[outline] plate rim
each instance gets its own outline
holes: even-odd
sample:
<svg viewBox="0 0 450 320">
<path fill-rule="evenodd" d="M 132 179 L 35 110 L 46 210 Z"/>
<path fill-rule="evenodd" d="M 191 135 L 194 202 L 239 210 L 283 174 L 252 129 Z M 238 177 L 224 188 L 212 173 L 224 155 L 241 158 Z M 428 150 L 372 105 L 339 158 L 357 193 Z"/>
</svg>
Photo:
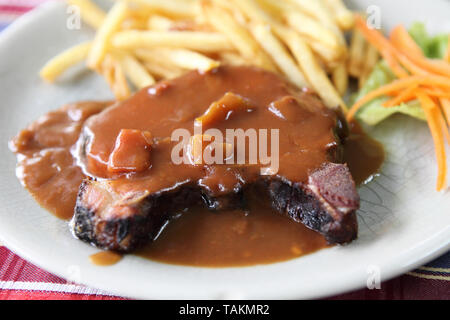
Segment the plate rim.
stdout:
<svg viewBox="0 0 450 320">
<path fill-rule="evenodd" d="M 445 243 L 450 234 L 450 227 L 448 225 L 441 233 L 430 238 L 425 241 L 420 248 L 428 246 L 434 248 L 423 251 L 423 253 L 411 261 L 405 263 L 406 258 L 402 256 L 408 253 L 404 253 L 397 258 L 399 267 L 395 268 L 387 268 L 389 271 L 382 277 L 382 281 L 386 281 L 417 267 L 418 267 L 436 258 L 446 252 L 450 249 L 450 243 Z M 63 271 L 58 265 L 48 262 L 48 264 L 27 249 L 21 245 L 19 240 L 13 239 L 6 239 L 0 232 L 0 239 L 6 247 L 24 259 L 56 275 L 66 279 L 68 276 L 67 271 Z M 0 34 L 0 43 L 9 37 L 13 37 L 15 32 L 47 10 L 51 10 L 64 4 L 58 1 L 50 1 L 44 3 L 35 9 L 27 13 L 20 17 L 4 30 Z M 362 288 L 363 284 L 355 277 L 353 281 L 349 281 L 347 285 L 326 290 L 324 289 L 306 297 L 311 299 L 331 296 Z M 82 284 L 108 291 L 114 295 L 123 296 L 123 290 L 112 288 L 105 289 L 103 285 L 99 283 L 95 285 L 95 281 L 80 282 Z M 290 292 L 280 296 L 279 291 L 275 297 L 268 294 L 265 299 L 275 299 L 294 298 L 299 295 L 292 292 Z M 144 295 L 137 294 L 137 298 L 148 299 L 150 295 Z M 432 243 L 436 243 L 436 241 L 442 244 L 439 246 L 433 246 Z M 186 268 L 204 269 L 196 267 L 186 267 Z M 242 268 L 254 268 L 251 266 Z M 385 267 L 381 263 L 380 267 Z M 432 241 L 435 237 L 439 238 Z M 134 297 L 127 294 L 128 297 Z M 252 297 L 245 297 L 246 299 Z"/>
</svg>

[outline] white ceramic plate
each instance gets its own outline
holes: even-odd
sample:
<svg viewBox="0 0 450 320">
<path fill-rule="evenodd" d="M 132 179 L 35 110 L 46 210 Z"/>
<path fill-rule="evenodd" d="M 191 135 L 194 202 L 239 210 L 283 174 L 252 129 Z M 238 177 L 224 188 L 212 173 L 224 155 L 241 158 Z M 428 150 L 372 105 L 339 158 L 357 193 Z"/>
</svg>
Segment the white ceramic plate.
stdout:
<svg viewBox="0 0 450 320">
<path fill-rule="evenodd" d="M 386 145 L 387 159 L 380 176 L 368 185 L 361 188 L 362 208 L 359 213 L 359 239 L 348 246 L 330 248 L 304 257 L 286 262 L 252 267 L 215 269 L 177 266 L 154 262 L 130 255 L 112 267 L 97 267 L 90 264 L 87 257 L 98 250 L 71 237 L 67 224 L 40 208 L 15 177 L 15 157 L 7 149 L 7 141 L 37 117 L 68 102 L 86 99 L 106 99 L 112 97 L 104 82 L 95 75 L 79 70 L 56 86 L 43 83 L 37 75 L 39 69 L 47 59 L 70 45 L 92 36 L 89 30 L 67 30 L 66 25 L 67 11 L 61 3 L 50 3 L 26 15 L 0 34 L 0 96 L 2 100 L 0 108 L 0 237 L 6 245 L 24 258 L 60 276 L 73 279 L 75 269 L 78 282 L 120 295 L 138 298 L 312 298 L 328 296 L 363 287 L 370 275 L 379 270 L 384 281 L 427 262 L 448 250 L 450 237 L 450 198 L 448 193 L 435 193 L 436 166 L 432 142 L 426 125 L 411 119 L 398 117 L 376 128 L 372 134 Z M 399 0 L 395 1 L 355 0 L 350 3 L 363 11 L 368 5 L 379 4 L 385 29 L 397 23 L 408 24 L 415 20 L 427 21 L 432 31 L 448 28 L 450 3 L 442 0 L 428 1 Z"/>
</svg>

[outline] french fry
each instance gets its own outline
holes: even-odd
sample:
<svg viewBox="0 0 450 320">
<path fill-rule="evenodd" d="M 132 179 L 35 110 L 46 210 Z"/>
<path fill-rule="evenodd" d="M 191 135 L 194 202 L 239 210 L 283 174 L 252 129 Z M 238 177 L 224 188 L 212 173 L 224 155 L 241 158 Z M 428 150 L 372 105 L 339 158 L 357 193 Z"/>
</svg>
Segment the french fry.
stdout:
<svg viewBox="0 0 450 320">
<path fill-rule="evenodd" d="M 177 70 L 181 73 L 184 70 L 173 63 L 173 62 L 165 58 L 161 53 L 161 48 L 151 49 L 147 49 L 142 48 L 134 50 L 134 53 L 138 58 L 144 62 L 147 62 L 160 65 L 161 66 L 168 69 Z"/>
<path fill-rule="evenodd" d="M 129 10 L 129 16 L 142 20 L 147 21 L 149 17 L 149 16 L 158 14 L 155 9 L 145 5 L 143 5 L 135 1 L 131 0 L 112 0 L 113 2 L 116 1 L 123 1 L 127 2 Z"/>
<path fill-rule="evenodd" d="M 107 14 L 99 7 L 95 4 L 89 0 L 68 0 L 68 4 L 76 6 L 80 9 L 81 17 L 85 22 L 95 29 L 98 29 L 102 24 Z"/>
<path fill-rule="evenodd" d="M 265 11 L 253 0 L 233 0 L 233 2 L 247 17 L 255 22 L 250 28 L 254 37 L 274 61 L 277 66 L 288 79 L 299 87 L 304 87 L 308 85 L 303 74 L 287 50 L 279 40 L 273 33 L 271 29 L 273 28 L 275 33 L 284 33 L 284 28 L 280 24 Z"/>
<path fill-rule="evenodd" d="M 350 46 L 349 55 L 348 71 L 350 75 L 359 78 L 362 74 L 367 42 L 365 40 L 363 36 L 356 28 L 353 32 Z"/>
<path fill-rule="evenodd" d="M 346 65 L 343 63 L 337 67 L 333 70 L 332 77 L 333 83 L 336 89 L 341 96 L 344 96 L 347 91 L 348 87 L 348 75 Z"/>
<path fill-rule="evenodd" d="M 127 78 L 139 89 L 155 84 L 155 79 L 150 75 L 142 64 L 133 56 L 127 53 L 121 52 L 115 54 L 118 56 L 121 65 L 123 70 Z"/>
<path fill-rule="evenodd" d="M 210 0 L 214 6 L 215 7 L 227 10 L 232 13 L 233 16 L 236 21 L 242 25 L 246 25 L 247 21 L 246 17 L 243 15 L 241 11 L 237 9 L 238 8 L 234 5 L 233 1 L 227 0 Z"/>
<path fill-rule="evenodd" d="M 276 71 L 276 68 L 268 56 L 262 51 L 260 46 L 254 39 L 250 33 L 242 26 L 238 22 L 234 20 L 233 16 L 223 9 L 209 5 L 204 5 L 203 8 L 208 21 L 216 30 L 224 34 L 242 55 L 246 59 L 252 60 L 259 66 L 270 71 Z"/>
<path fill-rule="evenodd" d="M 271 55 L 276 62 L 284 64 L 278 64 L 281 70 L 296 84 L 301 87 L 309 85 L 302 72 L 310 71 L 306 78 L 318 93 L 319 91 L 327 106 L 334 108 L 339 106 L 344 110 L 348 109 L 339 94 L 333 86 L 324 70 L 322 69 L 308 45 L 296 34 L 271 17 L 252 0 L 234 0 L 236 4 L 239 3 L 242 10 L 252 19 L 259 21 L 263 21 L 272 25 L 274 31 L 279 38 L 283 39 L 286 44 L 294 55 L 301 66 L 301 71 L 286 51 L 282 54 Z M 318 47 L 325 53 L 333 55 L 333 57 L 328 57 L 330 62 L 335 59 L 345 57 L 345 52 L 335 55 L 332 50 L 325 51 L 320 43 Z M 292 76 L 287 75 L 289 71 L 297 75 L 297 70 L 302 78 L 301 80 L 293 81 Z M 266 37 L 260 36 L 260 40 L 253 31 L 255 38 L 268 44 L 270 37 L 266 35 Z M 306 53 L 302 57 L 302 49 L 305 49 Z M 275 60 L 276 56 L 279 61 Z M 338 29 L 337 33 L 341 33 Z M 263 43 L 260 44 L 264 47 Z M 286 59 L 280 58 L 285 57 Z"/>
<path fill-rule="evenodd" d="M 335 27 L 336 34 L 331 30 L 325 26 L 321 22 L 315 15 L 311 15 L 308 11 L 302 10 L 301 6 L 293 2 L 293 0 L 282 1 L 276 0 L 259 0 L 259 2 L 265 3 L 267 7 L 272 7 L 272 12 L 276 12 L 276 15 L 283 20 L 287 20 L 292 13 L 291 21 L 287 21 L 289 27 L 289 25 L 301 33 L 303 33 L 303 30 L 316 30 L 323 29 L 318 32 L 323 33 L 332 33 L 331 37 L 334 39 L 330 41 L 330 35 L 325 35 L 325 36 L 332 46 L 333 46 L 337 36 L 342 36 L 340 32 L 339 33 Z M 311 26 L 304 27 L 300 25 L 303 23 L 310 25 Z M 313 35 L 312 38 L 319 38 L 319 36 Z M 298 21 L 294 21 L 294 17 L 298 19 Z M 320 10 L 320 7 L 317 9 Z"/>
<path fill-rule="evenodd" d="M 104 78 L 110 87 L 113 93 L 114 95 L 115 93 L 113 87 L 114 87 L 115 81 L 115 76 L 114 65 L 113 60 L 110 54 L 105 54 L 105 56 L 103 60 L 99 69 L 99 72 Z"/>
<path fill-rule="evenodd" d="M 334 50 L 338 49 L 341 45 L 336 35 L 317 21 L 307 15 L 300 12 L 290 11 L 292 12 L 286 12 L 286 19 L 289 25 L 294 29 L 304 36 L 308 37 L 329 47 Z"/>
<path fill-rule="evenodd" d="M 163 79 L 171 79 L 180 76 L 186 70 L 177 66 L 160 54 L 159 49 L 136 49 L 135 53 L 137 57 L 142 60 L 145 66 L 151 74 Z"/>
<path fill-rule="evenodd" d="M 52 82 L 61 74 L 67 69 L 76 64 L 86 59 L 87 56 L 91 47 L 91 42 L 85 42 L 75 46 L 64 51 L 47 62 L 44 66 L 40 71 L 41 78 L 49 82 Z"/>
<path fill-rule="evenodd" d="M 379 60 L 379 54 L 377 49 L 370 44 L 369 43 L 366 52 L 365 64 L 364 71 L 366 73 L 370 73 L 373 69 Z"/>
<path fill-rule="evenodd" d="M 271 15 L 279 19 L 282 19 L 286 12 L 293 11 L 298 11 L 297 8 L 287 1 L 269 0 L 257 0 L 259 5 L 267 12 Z"/>
<path fill-rule="evenodd" d="M 346 107 L 340 95 L 346 91 L 350 69 L 363 81 L 378 59 L 377 53 L 368 48 L 366 44 L 352 41 L 353 51 L 348 59 L 348 50 L 342 31 L 351 28 L 354 17 L 345 7 L 341 0 L 170 0 L 117 0 L 107 14 L 89 0 L 67 0 L 80 7 L 83 20 L 98 30 L 93 42 L 79 45 L 62 53 L 47 63 L 41 71 L 41 77 L 50 82 L 72 65 L 85 59 L 88 66 L 103 75 L 118 99 L 126 99 L 130 94 L 127 78 L 137 89 L 153 84 L 155 80 L 171 79 L 190 69 L 211 70 L 222 63 L 233 65 L 254 65 L 285 76 L 298 87 L 310 86 L 316 90 L 329 108 L 340 106 L 345 112 Z M 348 63 L 348 72 L 343 66 Z M 331 74 L 331 81 L 326 73 Z"/>
<path fill-rule="evenodd" d="M 291 24 L 291 28 L 298 30 L 304 27 L 301 24 L 305 18 L 313 22 L 316 27 L 318 24 L 323 31 L 330 34 L 327 36 L 308 36 L 299 32 L 302 37 L 313 50 L 316 54 L 320 56 L 321 60 L 325 62 L 327 69 L 332 70 L 342 61 L 346 59 L 347 51 L 346 43 L 341 32 L 340 32 L 336 26 L 332 28 L 325 27 L 314 15 L 311 15 L 293 2 L 293 0 L 288 1 L 266 0 L 259 0 L 266 2 L 274 7 L 278 7 L 281 15 L 285 18 L 291 13 L 298 14 L 297 17 L 302 16 L 299 22 L 290 21 L 293 24 L 300 24 L 294 28 Z M 331 40 L 330 44 L 337 40 L 339 45 L 332 48 L 323 43 L 322 38 L 328 38 L 333 36 L 334 40 Z M 281 29 L 277 23 L 277 33 L 280 35 L 288 29 L 284 25 Z M 316 40 L 320 37 L 320 41 Z"/>
<path fill-rule="evenodd" d="M 197 5 L 199 1 L 185 0 L 127 0 L 127 1 L 138 4 L 169 16 L 178 17 L 194 17 L 196 14 L 198 9 Z"/>
<path fill-rule="evenodd" d="M 257 24 L 251 26 L 252 33 L 260 44 L 273 59 L 280 69 L 286 76 L 290 81 L 299 87 L 309 86 L 302 72 L 298 67 L 295 62 L 290 55 L 283 45 L 273 34 L 269 25 Z"/>
<path fill-rule="evenodd" d="M 325 4 L 330 8 L 330 11 L 334 13 L 334 16 L 338 25 L 341 29 L 346 31 L 352 29 L 355 23 L 354 14 L 349 10 L 346 7 L 343 3 L 342 0 L 324 0 Z"/>
<path fill-rule="evenodd" d="M 175 47 L 201 51 L 204 52 L 219 52 L 223 50 L 232 50 L 233 47 L 226 37 L 221 34 L 215 33 L 191 31 L 139 31 L 129 30 L 116 33 L 112 39 L 112 43 L 115 47 L 125 49 L 147 48 L 158 47 Z"/>
<path fill-rule="evenodd" d="M 127 99 L 131 94 L 125 75 L 122 68 L 120 64 L 111 54 L 107 53 L 102 61 L 100 68 L 100 72 L 104 77 L 109 85 L 115 96 L 117 100 L 121 101 Z"/>
<path fill-rule="evenodd" d="M 235 6 L 240 9 L 241 12 L 251 20 L 260 23 L 268 24 L 272 26 L 272 27 L 278 24 L 278 21 L 271 16 L 262 8 L 258 4 L 255 0 L 232 0 Z"/>
<path fill-rule="evenodd" d="M 122 68 L 119 65 L 114 68 L 114 76 L 115 82 L 113 85 L 113 91 L 115 95 L 117 100 L 121 101 L 127 99 L 131 96 L 131 92 L 129 87 L 124 73 Z"/>
<path fill-rule="evenodd" d="M 208 22 L 219 32 L 225 35 L 236 48 L 244 57 L 251 58 L 255 56 L 259 46 L 247 31 L 237 23 L 233 19 L 230 14 L 224 10 L 220 8 L 214 7 L 210 5 L 205 4 L 203 7 Z"/>
<path fill-rule="evenodd" d="M 152 14 L 148 19 L 147 24 L 147 28 L 150 30 L 161 31 L 165 31 L 169 30 L 172 26 L 173 24 L 173 20 L 163 16 L 155 14 Z"/>
<path fill-rule="evenodd" d="M 190 50 L 182 49 L 156 49 L 157 53 L 175 65 L 181 68 L 188 69 L 197 69 L 205 72 L 220 66 L 220 62 L 212 59 L 201 54 Z"/>
<path fill-rule="evenodd" d="M 252 64 L 243 57 L 243 56 L 238 53 L 232 52 L 224 52 L 220 54 L 221 60 L 225 64 L 237 66 L 242 65 L 248 65 Z"/>
<path fill-rule="evenodd" d="M 323 1 L 324 0 L 317 0 L 313 1 L 307 0 L 290 0 L 298 6 L 302 10 L 306 13 L 314 17 L 326 28 L 333 32 L 341 45 L 338 50 L 336 50 L 333 61 L 328 61 L 327 67 L 331 68 L 336 66 L 336 59 L 339 63 L 342 60 L 347 59 L 348 52 L 345 38 L 341 30 L 338 26 L 336 22 L 334 21 L 332 13 Z M 323 54 L 329 54 L 322 44 L 316 42 L 312 47 L 318 54 L 322 55 L 322 59 L 327 56 Z"/>
<path fill-rule="evenodd" d="M 146 61 L 148 62 L 144 62 L 144 64 L 148 71 L 153 75 L 161 79 L 172 79 L 177 77 L 181 75 L 183 71 L 170 68 L 166 66 L 161 65 L 157 63 L 154 63 Z"/>
<path fill-rule="evenodd" d="M 328 8 L 322 0 L 313 0 L 315 1 L 307 0 L 292 0 L 292 3 L 295 3 L 301 10 L 310 15 L 314 17 L 322 24 L 327 28 L 328 28 L 338 36 L 340 42 L 344 45 L 345 41 L 344 36 L 333 18 L 332 14 Z"/>
<path fill-rule="evenodd" d="M 206 0 L 201 3 L 201 6 L 204 6 L 205 4 L 209 5 L 213 5 L 214 7 L 227 10 L 231 12 L 232 12 L 236 9 L 235 8 L 232 2 L 233 1 L 225 0 Z"/>
<path fill-rule="evenodd" d="M 321 59 L 321 60 L 325 62 L 327 69 L 332 70 L 343 61 L 345 61 L 345 52 L 337 50 L 333 50 L 328 47 L 323 45 L 323 44 L 308 38 L 304 38 L 304 41 L 309 45 L 316 55 L 318 55 Z"/>
<path fill-rule="evenodd" d="M 284 34 L 285 40 L 289 45 L 290 49 L 300 65 L 311 85 L 329 108 L 336 108 L 340 107 L 344 113 L 347 111 L 347 107 L 325 72 L 320 66 L 315 58 L 313 53 L 307 44 L 303 41 L 299 35 L 293 32 Z"/>
<path fill-rule="evenodd" d="M 87 59 L 87 66 L 93 69 L 97 69 L 105 55 L 109 45 L 109 41 L 112 35 L 119 27 L 121 22 L 123 21 L 127 14 L 127 3 L 123 1 L 117 1 L 112 8 L 108 13 L 103 23 L 98 30 L 93 43 Z"/>
<path fill-rule="evenodd" d="M 283 0 L 285 1 L 273 0 L 253 0 L 256 1 L 261 8 L 274 19 L 282 23 L 284 23 L 284 18 L 286 14 L 286 12 L 291 12 L 293 11 L 297 12 L 299 11 L 297 7 L 295 6 L 289 1 Z"/>
<path fill-rule="evenodd" d="M 127 18 L 122 22 L 121 27 L 122 30 L 134 30 L 138 29 L 139 30 L 143 30 L 147 29 L 147 22 L 143 20 L 136 17 L 130 17 L 128 18 Z"/>
<path fill-rule="evenodd" d="M 362 73 L 359 77 L 359 87 L 361 87 L 364 85 L 365 81 L 368 77 L 377 63 L 379 59 L 379 54 L 377 49 L 371 45 L 372 44 L 367 43 L 366 51 L 366 55 L 363 62 L 363 69 Z"/>
</svg>

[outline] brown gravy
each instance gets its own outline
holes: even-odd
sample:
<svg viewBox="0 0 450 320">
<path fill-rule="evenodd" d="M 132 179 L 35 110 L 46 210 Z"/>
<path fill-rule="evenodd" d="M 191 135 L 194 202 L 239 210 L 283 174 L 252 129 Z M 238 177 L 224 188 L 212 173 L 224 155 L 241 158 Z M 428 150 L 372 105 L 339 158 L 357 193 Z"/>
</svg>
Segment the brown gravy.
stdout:
<svg viewBox="0 0 450 320">
<path fill-rule="evenodd" d="M 266 204 L 250 199 L 250 207 L 255 208 L 250 213 L 239 210 L 213 213 L 203 208 L 192 209 L 170 222 L 158 238 L 153 242 L 137 252 L 136 254 L 149 259 L 173 264 L 199 266 L 216 267 L 245 266 L 259 264 L 266 264 L 284 261 L 317 251 L 328 246 L 323 236 L 288 218 L 279 214 Z M 384 150 L 381 144 L 366 134 L 358 124 L 353 123 L 344 150 L 344 158 L 357 184 L 362 184 L 378 172 L 384 160 Z"/>
<path fill-rule="evenodd" d="M 259 201 L 253 201 L 251 213 L 238 210 L 213 213 L 201 208 L 193 208 L 179 217 L 172 220 L 156 240 L 136 254 L 155 260 L 175 264 L 216 267 L 221 266 L 238 266 L 269 263 L 291 259 L 324 248 L 327 244 L 322 236 L 291 220 L 277 213 Z M 91 116 L 105 109 L 110 103 L 86 102 L 68 105 L 56 111 L 48 113 L 19 134 L 11 143 L 11 149 L 18 154 L 17 175 L 39 204 L 62 219 L 68 219 L 72 216 L 79 185 L 85 177 L 73 155 L 75 145 L 85 121 Z M 380 168 L 384 158 L 384 153 L 381 145 L 369 137 L 355 125 L 345 148 L 345 159 L 357 183 L 363 183 Z M 100 163 L 105 163 L 112 148 L 110 140 L 105 138 L 118 135 L 117 130 L 125 124 L 112 126 L 97 126 L 99 140 L 104 135 L 105 141 L 95 144 L 92 153 L 97 155 Z M 117 260 L 117 256 L 105 253 L 90 258 L 97 264 L 108 264 Z M 331 134 L 322 141 L 310 141 L 312 149 L 314 144 L 326 145 L 332 138 Z M 105 175 L 105 167 L 101 165 L 90 169 L 96 171 L 99 176 Z M 159 136 L 164 137 L 168 135 L 169 130 L 161 123 Z M 312 165 L 321 163 L 326 155 L 319 154 Z M 322 122 L 322 129 L 324 133 L 334 124 Z M 217 100 L 224 92 L 212 94 L 211 101 Z M 298 161 L 298 154 L 283 161 Z M 165 176 L 161 176 L 158 183 L 167 183 Z M 292 88 L 276 88 L 286 95 L 285 91 Z M 240 122 L 240 127 L 246 128 L 245 119 Z M 188 116 L 180 113 L 176 115 L 182 118 Z M 164 168 L 165 162 L 161 160 L 160 165 Z M 251 80 L 243 78 L 244 83 Z M 280 148 L 289 148 L 289 144 Z M 105 120 L 114 122 L 113 118 Z M 166 170 L 155 170 L 162 173 Z M 109 113 L 114 117 L 114 111 Z"/>
<path fill-rule="evenodd" d="M 265 264 L 288 260 L 319 250 L 327 246 L 326 241 L 322 235 L 307 228 L 274 211 L 269 205 L 256 201 L 251 201 L 252 210 L 248 212 L 237 210 L 232 210 L 215 213 L 203 208 L 193 208 L 184 213 L 178 218 L 171 221 L 156 240 L 136 253 L 138 255 L 149 259 L 172 264 L 211 267 L 249 266 L 257 264 Z"/>
<path fill-rule="evenodd" d="M 18 154 L 17 176 L 20 180 L 41 206 L 47 209 L 61 219 L 68 219 L 72 217 L 79 185 L 85 177 L 72 154 L 75 145 L 77 141 L 84 123 L 90 116 L 101 111 L 112 102 L 82 102 L 67 105 L 55 111 L 50 112 L 40 118 L 18 134 L 10 143 L 11 150 Z"/>
<path fill-rule="evenodd" d="M 203 186 L 215 195 L 230 193 L 238 184 L 249 184 L 260 177 L 260 168 L 268 166 L 259 164 L 241 166 L 227 163 L 209 166 L 207 171 L 203 165 L 175 164 L 172 158 L 172 151 L 179 142 L 170 139 L 174 131 L 183 129 L 195 135 L 195 119 L 207 113 L 211 105 L 231 105 L 230 96 L 244 100 L 245 107 L 223 113 L 222 119 L 205 123 L 202 128 L 203 133 L 212 128 L 224 133 L 229 129 L 255 130 L 255 136 L 262 129 L 267 131 L 267 140 L 271 140 L 271 129 L 279 130 L 279 166 L 278 175 L 290 180 L 300 182 L 306 181 L 309 171 L 316 169 L 329 159 L 328 148 L 336 142 L 334 131 L 336 124 L 336 114 L 325 107 L 317 95 L 307 91 L 299 90 L 275 74 L 255 68 L 245 67 L 222 67 L 209 73 L 190 72 L 176 79 L 166 82 L 161 82 L 147 90 L 141 90 L 129 99 L 90 119 L 85 126 L 85 132 L 88 140 L 85 155 L 81 156 L 85 165 L 85 170 L 90 176 L 115 180 L 107 186 L 119 197 L 135 192 L 139 193 L 145 190 L 152 192 L 173 187 L 186 181 L 191 181 Z M 123 129 L 132 129 L 144 132 L 148 130 L 154 140 L 150 153 L 151 165 L 147 170 L 120 174 L 110 170 L 109 165 L 118 137 Z M 267 142 L 268 154 L 271 150 L 271 143 Z"/>
<path fill-rule="evenodd" d="M 348 165 L 355 183 L 359 185 L 371 179 L 379 170 L 384 162 L 385 156 L 383 145 L 365 133 L 358 123 L 354 122 L 350 124 L 350 135 L 347 137 L 344 148 L 344 162 Z"/>
<path fill-rule="evenodd" d="M 99 266 L 108 266 L 113 265 L 120 261 L 122 258 L 122 254 L 111 251 L 102 251 L 97 253 L 90 256 L 89 259 L 92 264 Z"/>
</svg>

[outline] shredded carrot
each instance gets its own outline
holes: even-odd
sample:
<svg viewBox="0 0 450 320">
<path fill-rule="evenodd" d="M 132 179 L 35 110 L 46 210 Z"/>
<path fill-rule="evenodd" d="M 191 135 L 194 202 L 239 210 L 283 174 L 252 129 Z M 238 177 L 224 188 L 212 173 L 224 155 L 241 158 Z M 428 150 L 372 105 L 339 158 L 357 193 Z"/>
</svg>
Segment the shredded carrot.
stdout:
<svg viewBox="0 0 450 320">
<path fill-rule="evenodd" d="M 432 75 L 435 73 L 428 71 L 428 70 L 424 68 L 419 66 L 410 60 L 407 56 L 400 52 L 396 52 L 396 56 L 400 63 L 410 72 L 414 75 Z"/>
<path fill-rule="evenodd" d="M 437 60 L 433 61 L 429 59 L 417 57 L 411 54 L 407 51 L 404 51 L 405 56 L 420 69 L 425 70 L 431 73 L 437 74 L 445 76 L 450 77 L 450 65 L 448 62 L 441 60 Z"/>
<path fill-rule="evenodd" d="M 358 15 L 356 27 L 365 35 L 367 40 L 380 51 L 398 78 L 407 77 L 401 70 L 401 64 L 405 67 L 412 73 L 417 75 L 436 74 L 446 76 L 450 76 L 450 65 L 448 62 L 440 60 L 431 60 L 424 57 L 423 54 L 417 54 L 421 50 L 417 45 L 413 46 L 412 42 L 414 41 L 407 32 L 400 35 L 401 30 L 394 33 L 394 37 L 401 37 L 405 39 L 401 42 L 398 39 L 396 43 L 402 47 L 398 48 L 396 47 L 378 31 L 374 29 L 370 29 L 362 18 Z M 389 54 L 383 55 L 383 51 Z M 414 48 L 410 52 L 410 47 Z M 392 59 L 397 61 L 393 62 Z"/>
<path fill-rule="evenodd" d="M 393 45 L 398 49 L 402 51 L 406 50 L 419 57 L 424 57 L 422 50 L 411 37 L 406 29 L 403 25 L 398 25 L 391 31 L 390 36 L 390 40 Z"/>
<path fill-rule="evenodd" d="M 450 52 L 450 39 L 445 59 L 428 59 L 403 26 L 398 26 L 393 29 L 388 40 L 380 31 L 369 28 L 361 16 L 357 16 L 355 20 L 357 28 L 365 37 L 382 55 L 394 73 L 399 79 L 393 81 L 370 92 L 359 100 L 351 107 L 346 116 L 348 121 L 352 120 L 358 110 L 367 103 L 378 97 L 385 96 L 391 97 L 382 106 L 387 107 L 392 107 L 414 99 L 418 99 L 426 115 L 428 125 L 433 138 L 438 166 L 438 172 L 437 187 L 438 191 L 444 189 L 446 185 L 447 168 L 444 137 L 450 145 Z"/>
<path fill-rule="evenodd" d="M 399 25 L 391 32 L 391 41 L 395 48 L 400 51 L 413 63 L 420 68 L 429 72 L 443 75 L 450 76 L 450 65 L 447 61 L 439 60 L 432 60 L 425 57 L 421 49 L 415 42 L 403 26 Z"/>
<path fill-rule="evenodd" d="M 440 99 L 441 106 L 443 110 L 443 114 L 444 113 L 447 120 L 447 123 L 450 127 L 450 99 Z"/>
<path fill-rule="evenodd" d="M 366 38 L 380 53 L 386 61 L 397 77 L 402 78 L 408 76 L 407 72 L 403 69 L 396 59 L 392 47 L 387 39 L 385 39 L 381 33 L 374 29 L 369 28 L 364 20 L 360 15 L 356 15 L 355 21 L 355 25 L 362 33 Z"/>
<path fill-rule="evenodd" d="M 414 86 L 387 94 L 388 96 L 393 97 L 382 105 L 385 107 L 390 107 L 398 105 L 403 102 L 409 101 L 416 98 L 415 95 L 415 90 L 419 87 Z M 425 87 L 424 86 L 420 89 L 429 96 L 436 98 L 450 99 L 450 91 L 445 91 L 437 87 L 433 88 Z"/>
<path fill-rule="evenodd" d="M 442 98 L 439 100 L 441 105 L 442 111 L 445 116 L 446 122 L 447 125 L 445 126 L 444 127 L 446 135 L 449 144 L 450 146 L 450 99 L 446 99 Z"/>
<path fill-rule="evenodd" d="M 450 91 L 445 91 L 439 88 L 423 88 L 423 92 L 430 96 L 436 97 L 439 98 L 443 98 L 450 99 Z"/>
<path fill-rule="evenodd" d="M 440 76 L 432 75 L 430 76 L 410 76 L 406 78 L 394 80 L 394 81 L 390 83 L 380 87 L 370 92 L 365 96 L 359 100 L 352 106 L 347 114 L 347 120 L 351 121 L 358 110 L 364 105 L 372 100 L 376 98 L 397 90 L 403 89 L 410 86 L 426 85 L 431 86 L 437 86 L 441 87 L 450 88 L 450 78 Z"/>
<path fill-rule="evenodd" d="M 366 24 L 362 18 L 358 20 L 357 26 L 361 32 L 365 35 L 367 39 L 373 46 L 377 48 L 386 60 L 388 64 L 392 69 L 395 75 L 400 78 L 403 78 L 408 76 L 407 72 L 401 67 L 401 63 L 412 73 L 418 75 L 424 75 L 431 74 L 426 70 L 424 70 L 420 67 L 415 64 L 406 56 L 396 48 L 378 31 L 374 29 L 369 29 Z"/>
<path fill-rule="evenodd" d="M 446 54 L 444 60 L 450 63 L 450 36 L 449 34 L 448 41 L 448 42 Z"/>
<path fill-rule="evenodd" d="M 446 184 L 447 169 L 446 156 L 444 141 L 442 131 L 442 120 L 439 119 L 442 115 L 437 105 L 432 99 L 422 92 L 418 91 L 417 96 L 420 102 L 427 117 L 427 121 L 434 141 L 437 160 L 438 166 L 438 174 L 437 185 L 436 187 L 438 191 L 442 190 Z"/>
<path fill-rule="evenodd" d="M 392 107 L 400 105 L 402 103 L 410 101 L 415 99 L 416 97 L 415 90 L 417 90 L 417 85 L 414 85 L 402 91 L 392 98 L 384 103 L 383 106 L 386 107 Z"/>
<path fill-rule="evenodd" d="M 447 141 L 447 143 L 450 147 L 450 131 L 445 119 L 445 118 L 442 114 L 439 118 L 444 135 Z"/>
</svg>

